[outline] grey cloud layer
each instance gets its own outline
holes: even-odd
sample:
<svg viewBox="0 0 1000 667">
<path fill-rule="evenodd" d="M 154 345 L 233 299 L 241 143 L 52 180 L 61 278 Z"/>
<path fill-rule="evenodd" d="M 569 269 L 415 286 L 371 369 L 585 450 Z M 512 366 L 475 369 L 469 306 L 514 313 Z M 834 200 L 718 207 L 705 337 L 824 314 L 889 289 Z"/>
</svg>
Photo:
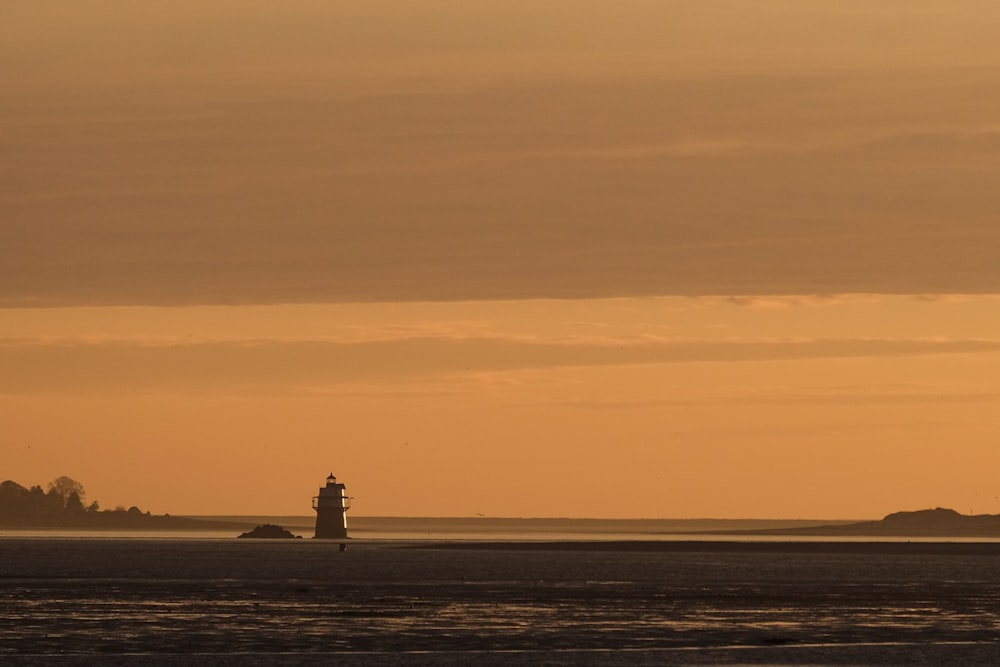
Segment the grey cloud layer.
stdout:
<svg viewBox="0 0 1000 667">
<path fill-rule="evenodd" d="M 300 50 L 271 46 L 292 60 L 272 62 L 251 47 L 263 28 L 255 23 L 234 23 L 231 37 L 272 80 L 229 83 L 226 71 L 246 73 L 218 47 L 177 57 L 175 75 L 145 83 L 133 72 L 123 83 L 86 85 L 107 64 L 96 56 L 81 85 L 49 79 L 74 70 L 53 54 L 0 101 L 0 305 L 163 305 L 727 294 L 1000 292 L 1000 198 L 996 119 L 1000 110 L 993 71 L 956 67 L 905 68 L 882 66 L 914 46 L 871 39 L 867 30 L 886 18 L 874 10 L 816 10 L 856 39 L 867 65 L 846 57 L 827 34 L 820 49 L 806 50 L 794 30 L 778 31 L 776 44 L 749 37 L 756 14 L 718 25 L 687 3 L 670 4 L 678 15 L 659 16 L 658 3 L 638 3 L 608 37 L 576 15 L 570 35 L 549 45 L 572 64 L 545 69 L 544 34 L 522 34 L 513 14 L 497 25 L 502 34 L 479 49 L 473 39 L 444 44 L 458 63 L 464 56 L 536 61 L 545 73 L 533 76 L 530 68 L 457 73 L 430 64 L 422 75 L 364 74 L 369 59 L 401 55 L 373 41 L 326 47 L 313 27 Z M 733 49 L 712 67 L 674 67 L 674 58 L 709 58 L 672 26 L 686 25 Z M 899 29 L 927 37 L 934 22 L 956 17 L 925 2 L 898 21 Z M 626 35 L 641 24 L 645 68 L 620 64 L 608 74 L 593 74 L 592 64 L 633 56 Z M 151 47 L 114 39 L 106 47 L 123 61 L 138 50 L 152 63 Z M 217 68 L 216 82 L 178 82 L 199 71 L 199 58 Z M 306 2 L 281 23 L 287 31 L 319 10 Z M 489 22 L 445 2 L 443 12 L 485 29 Z M 427 37 L 403 43 L 405 55 L 433 56 Z M 742 60 L 765 54 L 782 66 L 745 68 Z M 423 30 L 443 30 L 432 14 L 417 14 Z M 655 17 L 676 40 L 658 41 Z M 604 4 L 586 4 L 597 26 Z M 810 25 L 808 12 L 794 11 L 794 22 Z M 345 15 L 362 23 L 371 9 Z M 397 39 L 407 24 L 392 20 Z M 293 79 L 303 62 L 315 67 Z"/>
</svg>

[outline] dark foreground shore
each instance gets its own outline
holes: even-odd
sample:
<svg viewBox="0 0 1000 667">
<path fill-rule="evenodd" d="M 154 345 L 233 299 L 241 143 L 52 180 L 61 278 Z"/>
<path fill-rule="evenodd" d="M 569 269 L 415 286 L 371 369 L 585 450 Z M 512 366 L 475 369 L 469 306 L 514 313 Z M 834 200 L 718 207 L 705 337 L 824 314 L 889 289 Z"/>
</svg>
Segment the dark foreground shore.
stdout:
<svg viewBox="0 0 1000 667">
<path fill-rule="evenodd" d="M 867 664 L 1000 665 L 1000 549 L 994 544 L 928 544 L 673 542 L 462 543 L 353 541 L 344 553 L 338 543 L 309 540 L 213 540 L 0 538 L 0 664 L 54 665 L 458 665 Z"/>
</svg>

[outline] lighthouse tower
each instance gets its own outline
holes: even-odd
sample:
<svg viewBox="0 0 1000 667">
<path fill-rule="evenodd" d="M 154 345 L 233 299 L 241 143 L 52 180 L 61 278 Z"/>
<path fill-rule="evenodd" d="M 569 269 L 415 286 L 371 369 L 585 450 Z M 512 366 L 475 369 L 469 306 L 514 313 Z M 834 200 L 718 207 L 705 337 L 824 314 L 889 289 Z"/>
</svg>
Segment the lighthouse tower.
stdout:
<svg viewBox="0 0 1000 667">
<path fill-rule="evenodd" d="M 345 494 L 346 485 L 337 482 L 336 477 L 331 473 L 326 479 L 326 486 L 319 489 L 319 495 L 313 498 L 313 508 L 317 513 L 315 532 L 315 538 L 338 539 L 347 539 L 347 531 L 346 512 L 350 506 L 350 499 Z"/>
</svg>

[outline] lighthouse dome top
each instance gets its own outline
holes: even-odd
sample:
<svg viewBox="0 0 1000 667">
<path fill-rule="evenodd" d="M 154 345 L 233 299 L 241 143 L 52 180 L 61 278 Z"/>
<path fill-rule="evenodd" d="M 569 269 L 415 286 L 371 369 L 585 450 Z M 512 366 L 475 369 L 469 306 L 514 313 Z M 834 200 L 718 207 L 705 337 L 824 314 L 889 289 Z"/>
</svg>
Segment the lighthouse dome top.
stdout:
<svg viewBox="0 0 1000 667">
<path fill-rule="evenodd" d="M 332 472 L 331 472 L 327 478 L 326 479 L 328 485 L 330 485 L 336 483 L 336 478 Z"/>
</svg>

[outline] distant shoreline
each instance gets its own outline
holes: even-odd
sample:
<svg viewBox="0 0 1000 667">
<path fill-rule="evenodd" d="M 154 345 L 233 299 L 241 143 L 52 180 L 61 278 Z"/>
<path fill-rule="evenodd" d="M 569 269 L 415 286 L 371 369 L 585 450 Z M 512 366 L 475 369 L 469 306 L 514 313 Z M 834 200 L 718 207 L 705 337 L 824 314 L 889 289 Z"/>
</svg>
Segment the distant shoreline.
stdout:
<svg viewBox="0 0 1000 667">
<path fill-rule="evenodd" d="M 898 512 L 874 521 L 686 519 L 595 519 L 464 517 L 353 517 L 349 522 L 349 535 L 361 539 L 471 540 L 476 542 L 531 543 L 558 541 L 563 544 L 596 541 L 607 543 L 637 541 L 647 542 L 668 541 L 673 544 L 692 541 L 702 545 L 706 542 L 774 542 L 860 540 L 869 542 L 912 540 L 1000 540 L 1000 515 L 962 515 L 952 510 L 937 508 L 910 512 Z M 306 515 L 239 515 L 189 516 L 153 515 L 133 509 L 128 511 L 100 511 L 48 517 L 0 517 L 0 530 L 143 532 L 242 532 L 262 524 L 274 524 L 306 536 L 312 534 L 314 518 Z"/>
<path fill-rule="evenodd" d="M 165 515 L 130 514 L 126 512 L 96 512 L 73 518 L 63 517 L 41 520 L 14 519 L 7 517 L 0 519 L 0 530 L 75 531 L 161 531 L 165 532 L 178 531 L 191 531 L 244 530 L 249 524 L 245 522 L 230 522 L 203 520 Z"/>
<path fill-rule="evenodd" d="M 409 545 L 404 548 L 482 551 L 512 551 L 674 553 L 811 554 L 909 555 L 959 555 L 1000 557 L 1000 542 L 972 542 L 842 541 L 792 541 L 686 540 L 568 541 L 446 541 L 438 543 L 422 543 Z"/>
</svg>

